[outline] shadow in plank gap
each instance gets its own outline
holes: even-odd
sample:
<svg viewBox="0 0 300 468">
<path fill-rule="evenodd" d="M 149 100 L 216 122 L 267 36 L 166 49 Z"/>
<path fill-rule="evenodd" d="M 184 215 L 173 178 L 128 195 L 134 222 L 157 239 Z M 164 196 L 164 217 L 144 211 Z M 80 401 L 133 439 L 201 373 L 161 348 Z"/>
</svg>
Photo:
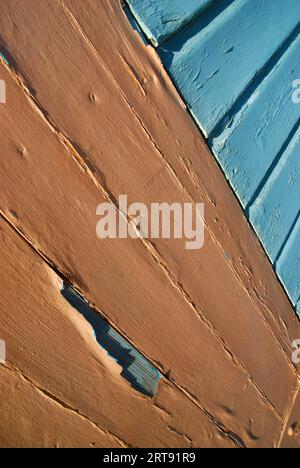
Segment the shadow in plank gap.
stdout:
<svg viewBox="0 0 300 468">
<path fill-rule="evenodd" d="M 142 40 L 145 45 L 148 45 L 149 43 L 147 39 L 136 20 L 128 6 L 125 4 L 124 3 L 123 8 L 125 13 L 134 31 L 138 33 Z"/>
<path fill-rule="evenodd" d="M 157 391 L 159 381 L 162 376 L 160 372 L 138 351 L 114 329 L 110 326 L 108 322 L 90 307 L 85 300 L 76 293 L 72 287 L 64 282 L 61 292 L 63 296 L 90 324 L 94 331 L 95 337 L 100 346 L 105 349 L 109 356 L 113 358 L 123 368 L 121 376 L 128 380 L 133 388 L 147 396 L 154 397 Z"/>
</svg>

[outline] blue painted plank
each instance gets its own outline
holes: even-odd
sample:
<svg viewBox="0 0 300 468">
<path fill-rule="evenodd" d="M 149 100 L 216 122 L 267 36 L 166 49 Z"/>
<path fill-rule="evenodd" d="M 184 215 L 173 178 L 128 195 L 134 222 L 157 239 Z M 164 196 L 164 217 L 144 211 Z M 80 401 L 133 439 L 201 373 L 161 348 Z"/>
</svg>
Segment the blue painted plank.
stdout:
<svg viewBox="0 0 300 468">
<path fill-rule="evenodd" d="M 276 162 L 284 145 L 289 139 L 294 126 L 298 126 L 300 115 L 300 106 L 292 103 L 292 82 L 300 76 L 300 63 L 299 59 L 300 43 L 299 37 L 291 46 L 274 68 L 270 75 L 269 74 L 242 108 L 233 118 L 230 124 L 221 135 L 214 139 L 212 143 L 213 150 L 231 184 L 238 195 L 244 208 L 256 198 L 257 193 L 267 180 L 268 173 Z"/>
<path fill-rule="evenodd" d="M 276 270 L 286 289 L 289 295 L 292 300 L 294 305 L 297 305 L 300 295 L 300 225 L 300 217 L 299 217 L 294 229 L 276 265 Z"/>
<path fill-rule="evenodd" d="M 128 3 L 134 15 L 140 24 L 148 39 L 152 42 L 154 46 L 157 46 L 174 34 L 192 20 L 196 16 L 200 14 L 207 7 L 216 0 L 136 0 L 128 0 Z"/>
<path fill-rule="evenodd" d="M 148 396 L 153 397 L 157 392 L 159 381 L 162 375 L 149 361 L 126 340 L 115 330 L 111 327 L 107 321 L 96 312 L 68 285 L 64 284 L 61 292 L 63 296 L 90 324 L 94 331 L 95 338 L 99 344 L 123 369 L 121 375 L 130 382 L 133 388 Z"/>
<path fill-rule="evenodd" d="M 272 261 L 276 260 L 282 248 L 287 240 L 300 211 L 300 130 L 299 128 L 294 137 L 290 143 L 264 186 L 262 191 L 249 211 L 250 220 L 263 243 Z"/>
<path fill-rule="evenodd" d="M 299 23 L 300 15 L 300 0 L 237 0 L 232 3 L 224 1 L 219 2 L 215 12 L 210 11 L 207 18 L 204 12 L 190 27 L 183 30 L 158 49 L 159 54 L 162 60 L 184 98 L 194 117 L 206 136 L 210 136 L 215 128 L 220 125 L 240 96 L 288 37 Z M 218 14 L 217 10 L 230 5 Z"/>
<path fill-rule="evenodd" d="M 297 312 L 300 319 L 300 299 L 299 299 L 296 309 Z"/>
</svg>

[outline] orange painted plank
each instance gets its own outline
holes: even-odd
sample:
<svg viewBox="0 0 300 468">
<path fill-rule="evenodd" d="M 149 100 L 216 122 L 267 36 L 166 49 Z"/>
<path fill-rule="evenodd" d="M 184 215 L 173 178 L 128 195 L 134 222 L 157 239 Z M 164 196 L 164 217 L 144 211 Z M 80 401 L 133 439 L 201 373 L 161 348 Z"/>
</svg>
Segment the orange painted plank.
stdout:
<svg viewBox="0 0 300 468">
<path fill-rule="evenodd" d="M 181 292 L 170 282 L 169 278 L 140 241 L 128 239 L 97 240 L 95 233 L 96 223 L 95 208 L 104 198 L 101 192 L 88 175 L 75 161 L 71 152 L 62 142 L 32 105 L 7 68 L 2 66 L 0 70 L 8 85 L 10 94 L 10 104 L 2 109 L 0 123 L 3 130 L 2 148 L 7 157 L 1 160 L 0 179 L 2 189 L 0 207 L 7 219 L 28 238 L 36 250 L 42 253 L 89 300 L 142 351 L 165 372 L 171 370 L 171 377 L 198 400 L 199 405 L 211 414 L 239 438 L 248 441 L 249 420 L 253 419 L 259 431 L 261 444 L 273 443 L 282 424 L 280 416 L 292 395 L 295 377 L 285 361 L 274 362 L 277 367 L 277 377 L 284 380 L 281 396 L 282 405 L 275 410 L 261 394 L 245 370 L 237 364 L 216 333 L 199 317 Z M 267 433 L 263 430 L 267 421 L 271 430 Z M 260 372 L 268 372 L 263 361 Z M 278 351 L 274 340 L 274 354 Z M 236 419 L 229 417 L 234 411 Z"/>
<path fill-rule="evenodd" d="M 48 447 L 53 448 L 81 447 L 88 448 L 123 448 L 122 444 L 108 434 L 100 430 L 91 422 L 71 409 L 67 409 L 38 388 L 34 384 L 27 380 L 17 371 L 4 366 L 0 366 L 0 391 L 1 395 L 0 410 L 0 448 L 25 448 L 29 447 L 42 448 Z"/>
<path fill-rule="evenodd" d="M 1 250 L 0 269 L 0 336 L 6 343 L 7 363 L 0 366 L 0 446 L 82 446 L 123 447 L 131 446 L 154 447 L 179 447 L 206 446 L 235 447 L 233 443 L 202 411 L 171 383 L 162 378 L 156 398 L 151 399 L 132 389 L 129 384 L 120 374 L 122 369 L 99 346 L 94 338 L 92 329 L 79 313 L 68 304 L 61 294 L 61 280 L 38 254 L 0 217 L 0 246 Z"/>
</svg>

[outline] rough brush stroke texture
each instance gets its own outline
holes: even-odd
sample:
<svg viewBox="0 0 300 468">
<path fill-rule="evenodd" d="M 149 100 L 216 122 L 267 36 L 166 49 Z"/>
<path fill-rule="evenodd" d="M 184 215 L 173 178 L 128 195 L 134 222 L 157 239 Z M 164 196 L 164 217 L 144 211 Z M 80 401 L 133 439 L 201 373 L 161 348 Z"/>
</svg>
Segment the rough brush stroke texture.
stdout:
<svg viewBox="0 0 300 468">
<path fill-rule="evenodd" d="M 2 447 L 81 447 L 128 447 L 133 446 L 154 447 L 188 447 L 201 445 L 232 447 L 236 446 L 224 428 L 205 415 L 202 410 L 170 382 L 162 378 L 156 396 L 153 400 L 132 389 L 127 381 L 120 375 L 122 370 L 95 341 L 92 328 L 80 314 L 61 295 L 61 278 L 22 236 L 1 217 L 0 221 L 1 273 L 0 291 L 2 299 L 0 309 L 1 334 L 8 346 L 6 366 L 0 366 L 0 412 L 1 418 L 0 443 Z"/>
<path fill-rule="evenodd" d="M 0 170 L 2 215 L 15 231 L 20 246 L 9 261 L 11 249 L 5 249 L 4 265 L 24 264 L 25 270 L 3 269 L 4 287 L 3 317 L 9 321 L 3 338 L 12 343 L 12 322 L 20 326 L 19 343 L 26 337 L 44 351 L 24 360 L 18 347 L 11 346 L 14 367 L 63 405 L 86 417 L 124 446 L 277 446 L 284 432 L 297 389 L 298 374 L 290 359 L 291 342 L 299 333 L 299 325 L 289 303 L 227 184 L 151 48 L 146 48 L 132 29 L 118 2 L 104 1 L 38 1 L 2 0 L 0 8 L 1 44 L 11 65 L 1 64 L 0 71 L 10 88 L 10 105 L 1 107 L 1 122 L 3 153 Z M 115 203 L 120 193 L 127 193 L 130 201 L 206 202 L 206 248 L 189 254 L 181 241 L 108 240 L 104 242 L 96 239 L 96 207 L 100 202 L 110 200 Z M 84 322 L 67 324 L 74 316 L 59 292 L 59 283 L 50 299 L 49 283 L 38 275 L 29 276 L 33 269 L 20 254 L 28 243 L 38 264 L 66 279 L 87 301 L 164 374 L 154 401 L 134 391 L 106 355 L 102 356 L 90 333 L 75 343 L 73 333 L 81 335 Z M 30 309 L 40 329 L 46 334 L 58 296 L 61 300 L 52 335 L 40 335 L 26 318 Z M 103 369 L 109 368 L 114 377 L 111 382 L 108 371 L 96 380 L 99 359 L 104 360 Z M 16 284 L 24 284 L 21 295 L 15 296 Z M 96 353 L 96 357 L 86 354 L 84 343 Z M 25 306 L 36 296 L 37 304 L 33 309 Z M 7 317 L 7 308 L 15 309 L 15 317 Z M 35 441 L 29 429 L 26 441 Z M 52 366 L 44 363 L 50 355 Z"/>
</svg>

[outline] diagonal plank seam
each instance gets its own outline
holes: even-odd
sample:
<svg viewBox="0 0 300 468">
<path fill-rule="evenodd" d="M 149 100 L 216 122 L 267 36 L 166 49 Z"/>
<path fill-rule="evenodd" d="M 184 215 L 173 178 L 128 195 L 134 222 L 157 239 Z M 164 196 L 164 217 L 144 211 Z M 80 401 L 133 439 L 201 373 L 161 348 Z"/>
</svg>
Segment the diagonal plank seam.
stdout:
<svg viewBox="0 0 300 468">
<path fill-rule="evenodd" d="M 192 196 L 180 180 L 173 168 L 167 160 L 144 123 L 132 105 L 131 105 L 123 91 L 106 65 L 102 60 L 95 46 L 90 40 L 72 13 L 65 4 L 63 0 L 59 0 L 65 10 L 70 17 L 70 19 L 78 33 L 82 36 L 85 41 L 102 65 L 117 87 L 121 95 L 128 107 L 135 117 L 148 138 L 154 147 L 158 154 L 163 160 L 172 176 L 180 186 L 180 189 L 184 191 L 189 197 L 195 206 L 195 202 Z M 255 301 L 256 298 L 269 316 L 273 317 L 272 312 L 263 301 L 254 284 L 253 286 L 255 299 L 240 277 L 233 265 L 229 264 L 230 269 L 254 305 L 260 318 L 278 345 L 281 353 L 284 357 L 290 369 L 296 375 L 298 375 L 293 365 L 292 365 L 285 352 L 282 345 L 277 338 Z M 224 254 L 224 250 L 216 238 L 210 227 L 205 223 L 206 227 L 218 249 Z M 177 158 L 187 171 L 186 163 L 181 160 L 183 159 L 177 157 Z M 253 230 L 251 225 L 247 219 L 249 227 Z M 164 263 L 163 259 L 160 259 L 160 262 Z M 291 343 L 287 343 L 289 347 Z M 148 251 L 150 250 L 146 247 Z"/>
<path fill-rule="evenodd" d="M 129 448 L 132 446 L 124 441 L 114 434 L 104 429 L 96 423 L 86 416 L 82 414 L 79 410 L 75 409 L 54 395 L 27 376 L 19 369 L 18 369 L 13 366 L 4 365 L 5 368 L 12 372 L 14 372 L 21 376 L 21 378 L 32 386 L 45 398 L 51 399 L 50 400 L 66 410 L 76 414 L 83 419 L 91 424 L 94 428 L 113 439 L 119 444 L 121 448 Z"/>
<path fill-rule="evenodd" d="M 219 123 L 217 123 L 210 133 L 209 137 L 207 139 L 209 145 L 211 148 L 214 140 L 221 136 L 226 128 L 232 120 L 234 116 L 238 115 L 250 98 L 264 81 L 270 76 L 285 53 L 296 41 L 300 33 L 300 23 L 298 23 L 285 40 L 262 67 L 255 75 L 246 87 L 236 99 Z M 251 201 L 249 203 L 250 206 Z"/>
<path fill-rule="evenodd" d="M 239 448 L 248 448 L 242 438 L 233 432 L 232 431 L 228 431 L 223 423 L 209 412 L 208 410 L 203 407 L 202 406 L 198 400 L 197 397 L 193 396 L 190 392 L 183 387 L 175 383 L 175 386 L 193 402 L 197 407 L 201 409 L 201 410 L 214 425 L 216 425 L 220 432 L 233 441 L 235 445 Z"/>
<path fill-rule="evenodd" d="M 174 433 L 180 437 L 184 438 L 191 446 L 192 448 L 193 446 L 193 440 L 186 434 L 177 430 L 175 427 L 168 425 L 167 426 L 167 427 L 169 431 Z"/>
<path fill-rule="evenodd" d="M 239 436 L 226 429 L 225 425 L 207 411 L 191 393 L 172 380 L 169 376 L 165 374 L 158 364 L 155 362 L 136 346 L 135 347 L 163 376 L 163 378 L 178 390 L 200 410 L 217 428 L 224 436 L 229 438 L 232 441 L 240 448 L 245 446 L 244 442 L 241 444 L 237 442 L 242 440 Z M 75 291 L 80 292 L 77 288 L 54 264 L 32 243 L 28 237 L 5 216 L 0 208 L 0 215 L 7 224 L 21 237 L 42 260 L 46 263 L 49 268 L 53 270 L 55 274 L 66 281 L 71 284 Z M 63 406 L 75 412 L 78 412 L 74 408 L 70 407 L 46 390 L 36 385 L 18 369 L 13 369 L 21 374 L 24 378 L 47 396 L 53 399 Z M 90 307 L 94 309 L 99 314 L 105 317 L 109 321 L 105 314 L 92 304 L 88 300 L 82 296 Z M 163 412 L 168 415 L 169 415 L 168 411 L 156 403 L 154 398 L 154 405 L 158 410 Z M 112 324 L 115 329 L 134 346 L 128 337 L 115 326 Z M 80 413 L 77 414 L 87 419 L 89 419 Z M 281 421 L 282 417 L 275 415 Z M 95 425 L 101 430 L 100 426 Z"/>
</svg>

